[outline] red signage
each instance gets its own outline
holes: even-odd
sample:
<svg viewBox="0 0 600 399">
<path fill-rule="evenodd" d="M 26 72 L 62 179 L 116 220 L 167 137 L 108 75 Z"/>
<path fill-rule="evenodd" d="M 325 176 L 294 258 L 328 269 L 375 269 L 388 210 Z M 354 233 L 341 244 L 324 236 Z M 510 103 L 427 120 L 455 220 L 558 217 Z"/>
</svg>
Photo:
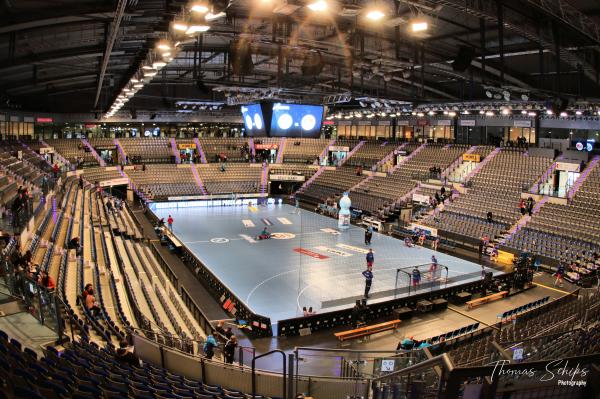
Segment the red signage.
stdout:
<svg viewBox="0 0 600 399">
<path fill-rule="evenodd" d="M 334 121 L 330 120 L 325 120 L 327 121 L 323 121 L 323 125 L 334 125 L 335 123 Z"/>
<path fill-rule="evenodd" d="M 36 122 L 39 123 L 51 123 L 53 122 L 53 118 L 45 117 L 38 117 L 37 119 L 36 117 Z"/>
<path fill-rule="evenodd" d="M 427 126 L 429 123 L 430 122 L 426 119 L 418 119 L 417 122 L 417 126 Z"/>
<path fill-rule="evenodd" d="M 255 144 L 255 149 L 258 150 L 267 150 L 276 149 L 278 148 L 278 144 Z"/>
<path fill-rule="evenodd" d="M 329 257 L 312 251 L 299 247 L 293 249 L 295 252 L 306 255 L 312 257 L 316 259 L 323 260 L 328 259 Z"/>
<path fill-rule="evenodd" d="M 93 129 L 97 127 L 99 125 L 93 124 L 86 124 L 85 127 L 87 129 Z"/>
</svg>

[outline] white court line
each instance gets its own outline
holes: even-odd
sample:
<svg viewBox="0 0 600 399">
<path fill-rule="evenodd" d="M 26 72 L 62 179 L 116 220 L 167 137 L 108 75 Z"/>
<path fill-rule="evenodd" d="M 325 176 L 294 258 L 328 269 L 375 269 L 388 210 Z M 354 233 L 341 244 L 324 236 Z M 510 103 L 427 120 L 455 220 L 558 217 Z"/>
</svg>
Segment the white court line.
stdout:
<svg viewBox="0 0 600 399">
<path fill-rule="evenodd" d="M 264 284 L 269 281 L 276 278 L 289 273 L 294 273 L 298 271 L 297 269 L 295 270 L 291 270 L 284 272 L 279 273 L 268 278 L 264 280 L 255 286 L 249 293 L 246 299 L 246 303 L 249 307 L 250 299 L 250 298 L 257 289 Z"/>
</svg>

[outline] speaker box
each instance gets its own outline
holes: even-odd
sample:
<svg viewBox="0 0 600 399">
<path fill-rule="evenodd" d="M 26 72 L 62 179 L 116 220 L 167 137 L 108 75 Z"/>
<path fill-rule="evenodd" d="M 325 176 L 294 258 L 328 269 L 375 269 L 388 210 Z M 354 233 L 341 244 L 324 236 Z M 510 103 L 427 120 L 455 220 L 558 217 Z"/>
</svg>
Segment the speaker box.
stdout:
<svg viewBox="0 0 600 399">
<path fill-rule="evenodd" d="M 473 47 L 461 46 L 460 45 L 458 53 L 452 63 L 452 67 L 454 71 L 459 72 L 464 72 L 470 65 L 475 55 L 475 50 Z"/>
<path fill-rule="evenodd" d="M 230 51 L 232 70 L 234 75 L 242 76 L 252 74 L 254 67 L 251 54 L 250 43 L 244 39 L 240 41 L 234 42 L 231 43 Z"/>
</svg>

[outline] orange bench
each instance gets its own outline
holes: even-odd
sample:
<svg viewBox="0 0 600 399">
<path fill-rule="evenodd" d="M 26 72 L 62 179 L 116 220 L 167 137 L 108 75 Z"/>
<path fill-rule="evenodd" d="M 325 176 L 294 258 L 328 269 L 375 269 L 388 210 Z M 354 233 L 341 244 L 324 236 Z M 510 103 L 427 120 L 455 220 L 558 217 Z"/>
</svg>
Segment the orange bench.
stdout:
<svg viewBox="0 0 600 399">
<path fill-rule="evenodd" d="M 508 291 L 500 291 L 500 292 L 492 294 L 487 296 L 472 300 L 466 302 L 468 309 L 472 309 L 473 307 L 500 299 L 504 298 L 508 295 Z"/>
<path fill-rule="evenodd" d="M 381 323 L 358 328 L 351 330 L 335 333 L 334 334 L 337 339 L 341 342 L 351 339 L 368 336 L 377 333 L 389 330 L 397 329 L 401 321 L 398 319 Z"/>
</svg>

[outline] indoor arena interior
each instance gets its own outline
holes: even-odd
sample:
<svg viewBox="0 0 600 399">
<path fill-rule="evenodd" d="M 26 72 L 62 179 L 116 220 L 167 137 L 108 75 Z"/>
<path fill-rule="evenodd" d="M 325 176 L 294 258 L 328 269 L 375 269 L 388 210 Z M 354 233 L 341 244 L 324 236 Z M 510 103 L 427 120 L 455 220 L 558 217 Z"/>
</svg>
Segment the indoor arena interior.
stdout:
<svg viewBox="0 0 600 399">
<path fill-rule="evenodd" d="M 600 2 L 589 0 L 0 0 L 0 399 L 600 399 Z"/>
</svg>

